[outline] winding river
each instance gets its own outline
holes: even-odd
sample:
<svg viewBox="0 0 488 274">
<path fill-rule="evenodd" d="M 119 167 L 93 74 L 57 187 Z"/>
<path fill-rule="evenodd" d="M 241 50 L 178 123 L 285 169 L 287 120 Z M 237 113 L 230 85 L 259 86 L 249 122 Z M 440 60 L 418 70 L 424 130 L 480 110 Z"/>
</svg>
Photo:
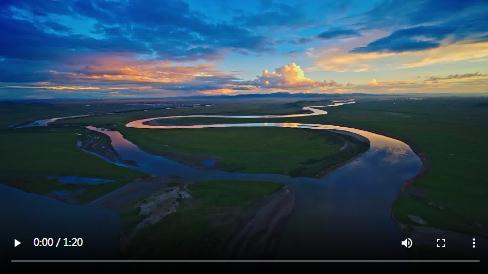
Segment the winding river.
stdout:
<svg viewBox="0 0 488 274">
<path fill-rule="evenodd" d="M 247 115 L 243 116 L 209 115 L 168 116 L 143 119 L 129 122 L 126 127 L 157 130 L 244 127 L 266 127 L 299 128 L 306 130 L 326 130 L 368 139 L 370 144 L 369 150 L 349 162 L 320 178 L 297 177 L 275 174 L 255 174 L 223 171 L 214 169 L 195 168 L 166 157 L 151 154 L 142 150 L 125 138 L 120 132 L 88 126 L 88 129 L 102 133 L 110 137 L 113 147 L 122 159 L 135 164 L 131 167 L 143 172 L 160 176 L 174 176 L 195 180 L 222 179 L 275 181 L 285 184 L 295 193 L 295 205 L 290 217 L 284 223 L 279 237 L 275 239 L 273 257 L 302 259 L 345 258 L 378 259 L 383 258 L 401 258 L 406 252 L 400 243 L 403 236 L 398 224 L 391 215 L 391 209 L 404 183 L 419 173 L 422 165 L 421 160 L 406 143 L 389 137 L 359 129 L 334 125 L 301 123 L 272 123 L 274 122 L 176 125 L 162 125 L 153 123 L 170 119 L 201 118 L 258 119 L 289 118 L 322 115 L 328 114 L 323 108 L 351 104 L 355 101 L 336 101 L 326 106 L 309 106 L 302 108 L 306 113 L 282 115 Z"/>
</svg>

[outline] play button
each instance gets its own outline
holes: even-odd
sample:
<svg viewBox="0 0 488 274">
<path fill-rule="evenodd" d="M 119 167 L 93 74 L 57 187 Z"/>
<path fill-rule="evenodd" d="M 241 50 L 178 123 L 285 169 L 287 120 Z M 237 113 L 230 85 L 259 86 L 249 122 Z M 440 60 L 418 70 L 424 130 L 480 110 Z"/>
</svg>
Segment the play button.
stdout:
<svg viewBox="0 0 488 274">
<path fill-rule="evenodd" d="M 14 239 L 14 247 L 16 247 L 20 245 L 22 243 L 16 239 Z"/>
</svg>

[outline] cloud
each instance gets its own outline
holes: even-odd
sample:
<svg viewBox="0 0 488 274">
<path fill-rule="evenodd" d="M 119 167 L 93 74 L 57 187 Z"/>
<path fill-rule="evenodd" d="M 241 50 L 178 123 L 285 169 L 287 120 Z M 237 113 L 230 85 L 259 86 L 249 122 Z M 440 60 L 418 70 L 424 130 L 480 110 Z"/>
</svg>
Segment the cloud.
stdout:
<svg viewBox="0 0 488 274">
<path fill-rule="evenodd" d="M 325 39 L 342 38 L 346 38 L 351 37 L 360 36 L 360 33 L 358 31 L 351 29 L 330 29 L 332 30 L 327 30 L 317 35 L 318 38 Z"/>
<path fill-rule="evenodd" d="M 383 0 L 377 4 L 374 8 L 360 16 L 364 25 L 368 28 L 395 28 L 399 27 L 437 24 L 452 20 L 457 20 L 469 18 L 476 19 L 482 19 L 486 13 L 488 6 L 485 0 L 466 0 L 462 1 L 454 0 L 412 0 L 408 1 L 398 0 Z"/>
<path fill-rule="evenodd" d="M 251 82 L 254 85 L 260 88 L 271 89 L 298 90 L 305 92 L 309 91 L 311 89 L 325 89 L 338 86 L 336 82 L 332 81 L 328 82 L 324 80 L 325 81 L 318 81 L 305 77 L 304 72 L 300 66 L 295 63 L 291 63 L 276 69 L 272 71 L 264 70 L 262 75 L 258 76 L 257 79 Z"/>
<path fill-rule="evenodd" d="M 280 3 L 274 3 L 270 1 L 268 5 L 264 5 L 264 9 L 260 9 L 258 13 L 250 15 L 239 15 L 234 17 L 233 21 L 237 24 L 241 24 L 252 27 L 267 27 L 271 26 L 276 27 L 289 27 L 298 26 L 302 27 L 307 24 L 311 22 L 306 16 L 300 5 L 301 4 L 291 5 Z"/>
<path fill-rule="evenodd" d="M 235 89 L 220 88 L 218 89 L 209 89 L 200 91 L 200 94 L 205 95 L 211 96 L 220 95 L 233 95 L 238 94 L 238 91 L 234 90 Z"/>
<path fill-rule="evenodd" d="M 381 73 L 373 76 L 377 79 L 357 85 L 339 84 L 334 81 L 320 81 L 307 77 L 301 67 L 294 63 L 262 73 L 253 80 L 241 79 L 236 71 L 241 71 L 245 76 L 256 74 L 259 64 L 283 58 L 307 63 L 312 59 L 313 67 L 307 67 L 304 71 L 317 70 L 351 72 L 398 69 L 408 69 L 455 62 L 470 67 L 469 62 L 488 61 L 488 5 L 487 1 L 391 0 L 357 4 L 311 2 L 304 5 L 299 2 L 278 3 L 271 1 L 224 3 L 179 0 L 113 1 L 98 0 L 46 1 L 25 0 L 21 1 L 0 1 L 0 85 L 4 94 L 7 90 L 55 92 L 105 93 L 126 96 L 133 94 L 151 95 L 228 94 L 243 92 L 307 91 L 314 92 L 350 92 L 354 89 L 378 92 L 382 90 L 400 90 L 466 88 L 468 83 L 480 91 L 479 84 L 486 84 L 484 75 L 454 74 L 439 76 L 423 76 L 421 81 L 381 81 Z M 218 67 L 232 68 L 233 72 L 221 71 Z M 239 58 L 249 58 L 244 62 Z"/>
<path fill-rule="evenodd" d="M 488 57 L 488 42 L 477 42 L 475 43 L 456 43 L 425 50 L 419 51 L 389 52 L 348 52 L 338 48 L 324 49 L 316 54 L 314 68 L 318 70 L 346 72 L 358 72 L 382 69 L 415 68 L 437 64 L 450 63 L 462 61 L 468 61 L 481 60 Z"/>
<path fill-rule="evenodd" d="M 484 76 L 477 77 L 452 77 L 452 79 L 435 81 L 425 80 L 388 80 L 388 81 L 373 79 L 365 83 L 351 84 L 343 86 L 342 92 L 347 93 L 355 92 L 379 94 L 392 93 L 396 94 L 401 93 L 480 93 L 484 93 L 488 92 L 488 77 Z"/>
<path fill-rule="evenodd" d="M 134 1 L 130 0 L 121 2 L 105 1 L 27 1 L 1 1 L 0 9 L 0 82 L 11 83 L 18 89 L 20 84 L 39 82 L 49 82 L 54 88 L 36 85 L 29 85 L 38 88 L 54 90 L 56 86 L 89 87 L 100 87 L 96 90 L 126 89 L 137 92 L 141 90 L 176 91 L 190 93 L 202 88 L 207 89 L 218 88 L 236 81 L 233 75 L 219 71 L 207 63 L 195 65 L 197 61 L 213 61 L 219 58 L 227 51 L 244 53 L 268 51 L 271 45 L 266 38 L 244 27 L 215 20 L 191 9 L 186 2 L 176 0 L 160 1 Z"/>
<path fill-rule="evenodd" d="M 398 30 L 387 36 L 374 41 L 363 47 L 359 47 L 352 50 L 352 52 L 395 52 L 416 51 L 434 48 L 440 46 L 440 40 L 446 37 L 453 30 L 445 27 L 423 26 L 415 27 Z"/>
<path fill-rule="evenodd" d="M 101 90 L 101 88 L 96 86 L 71 85 L 55 85 L 48 83 L 38 83 L 40 84 L 18 85 L 6 85 L 0 86 L 0 88 L 11 89 L 25 89 L 46 90 L 66 90 L 70 91 L 91 90 Z"/>
<path fill-rule="evenodd" d="M 462 43 L 457 44 L 453 44 L 441 47 L 417 54 L 413 54 L 414 60 L 403 63 L 402 66 L 404 68 L 410 68 L 421 67 L 436 64 L 457 62 L 460 61 L 475 60 L 482 59 L 488 57 L 488 42 L 481 42 L 477 43 L 470 43 L 466 44 Z"/>
<path fill-rule="evenodd" d="M 457 74 L 452 74 L 445 76 L 431 76 L 424 81 L 431 82 L 437 82 L 447 80 L 459 80 L 477 78 L 482 78 L 488 76 L 487 74 L 484 74 L 477 72 L 473 73 Z"/>
<path fill-rule="evenodd" d="M 4 16 L 0 13 L 0 46 L 0 56 L 7 58 L 29 60 L 49 60 L 56 61 L 63 58 L 80 52 L 93 51 L 102 52 L 115 51 L 138 52 L 146 52 L 147 48 L 143 43 L 135 41 L 122 37 L 118 37 L 111 39 L 104 39 L 100 40 L 89 37 L 77 35 L 68 36 L 51 33 L 47 33 L 40 29 L 32 23 L 27 21 Z"/>
<path fill-rule="evenodd" d="M 362 26 L 367 29 L 376 28 L 394 30 L 390 35 L 373 41 L 365 46 L 355 48 L 352 52 L 395 52 L 418 51 L 435 48 L 462 41 L 466 42 L 483 41 L 488 41 L 487 30 L 488 19 L 486 15 L 488 11 L 488 3 L 484 1 L 456 1 L 422 0 L 405 1 L 392 0 L 382 2 L 363 16 L 365 21 Z"/>
<path fill-rule="evenodd" d="M 35 82 L 44 81 L 49 78 L 49 72 L 45 69 L 50 63 L 46 61 L 29 60 L 15 59 L 0 59 L 0 82 L 16 82 L 20 83 L 27 82 Z"/>
<path fill-rule="evenodd" d="M 100 92 L 124 91 L 136 94 L 146 94 L 150 93 L 173 96 L 178 93 L 185 94 L 195 94 L 203 90 L 231 88 L 237 91 L 246 89 L 245 85 L 241 85 L 241 80 L 231 74 L 218 70 L 214 65 L 209 63 L 189 65 L 183 65 L 169 61 L 149 60 L 141 60 L 130 54 L 90 54 L 71 58 L 46 71 L 42 71 L 37 74 L 31 71 L 28 75 L 36 75 L 36 77 L 0 77 L 0 82 L 3 89 L 19 90 L 23 89 L 36 90 L 54 90 L 61 91 L 88 90 Z M 1 64 L 15 65 L 17 73 L 22 74 L 22 66 L 27 61 L 20 61 L 17 65 L 9 60 L 3 60 Z M 0 76 L 10 76 L 3 72 L 0 66 Z"/>
<path fill-rule="evenodd" d="M 210 64 L 201 64 L 190 66 L 174 65 L 167 61 L 149 60 L 138 60 L 130 56 L 109 55 L 105 56 L 95 55 L 82 58 L 84 66 L 71 72 L 51 71 L 55 76 L 73 80 L 90 80 L 104 82 L 147 83 L 170 84 L 191 82 L 195 81 L 208 82 L 222 81 L 223 82 L 235 80 L 234 76 L 220 71 Z"/>
<path fill-rule="evenodd" d="M 375 61 L 389 58 L 395 55 L 391 53 L 378 53 L 374 52 L 368 53 L 354 53 L 346 52 L 339 48 L 332 48 L 319 51 L 315 57 L 314 70 L 320 70 L 342 72 L 361 72 L 370 70 L 375 69 Z"/>
<path fill-rule="evenodd" d="M 367 83 L 370 85 L 374 86 L 378 86 L 379 85 L 377 80 L 374 78 L 372 79 Z"/>
<path fill-rule="evenodd" d="M 2 45 L 0 55 L 8 58 L 37 59 L 45 60 L 73 55 L 82 52 L 129 52 L 148 55 L 159 59 L 182 60 L 208 59 L 217 58 L 226 48 L 238 51 L 264 51 L 270 49 L 265 37 L 252 32 L 246 28 L 226 23 L 212 21 L 211 19 L 191 10 L 185 2 L 175 0 L 161 1 L 128 1 L 120 2 L 87 0 L 70 2 L 39 4 L 39 1 L 16 1 L 5 3 L 0 7 L 0 41 Z M 75 32 L 76 28 L 82 29 L 83 33 Z"/>
</svg>

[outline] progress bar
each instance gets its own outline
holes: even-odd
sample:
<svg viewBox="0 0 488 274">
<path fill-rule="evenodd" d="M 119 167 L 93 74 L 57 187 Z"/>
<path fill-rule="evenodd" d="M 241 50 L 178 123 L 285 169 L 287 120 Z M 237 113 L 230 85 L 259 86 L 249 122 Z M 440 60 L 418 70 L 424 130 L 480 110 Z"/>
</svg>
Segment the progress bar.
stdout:
<svg viewBox="0 0 488 274">
<path fill-rule="evenodd" d="M 267 260 L 132 260 L 134 259 L 128 260 L 94 259 L 80 260 L 57 260 L 21 259 L 16 260 L 11 260 L 11 263 L 480 263 L 480 259 L 462 259 L 444 260 L 440 259 L 406 260 L 354 260 L 271 260 L 273 259 Z"/>
</svg>

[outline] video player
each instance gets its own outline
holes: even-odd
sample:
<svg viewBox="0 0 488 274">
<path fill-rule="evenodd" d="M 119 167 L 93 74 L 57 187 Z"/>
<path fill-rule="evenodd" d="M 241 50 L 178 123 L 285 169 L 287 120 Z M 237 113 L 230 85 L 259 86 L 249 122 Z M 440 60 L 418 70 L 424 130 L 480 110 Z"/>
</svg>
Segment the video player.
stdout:
<svg viewBox="0 0 488 274">
<path fill-rule="evenodd" d="M 0 226 L 2 263 L 10 267 L 36 267 L 48 263 L 55 268 L 77 264 L 91 268 L 104 263 L 115 265 L 163 265 L 209 263 L 236 272 L 235 264 L 242 264 L 246 270 L 264 265 L 328 267 L 366 263 L 376 266 L 388 265 L 390 271 L 409 270 L 402 265 L 422 264 L 447 266 L 457 262 L 464 269 L 480 268 L 488 253 L 488 183 L 486 176 L 488 145 L 488 1 L 402 1 L 267 1 L 153 0 L 25 1 L 3 1 L 0 6 L 0 201 L 3 219 Z"/>
</svg>

